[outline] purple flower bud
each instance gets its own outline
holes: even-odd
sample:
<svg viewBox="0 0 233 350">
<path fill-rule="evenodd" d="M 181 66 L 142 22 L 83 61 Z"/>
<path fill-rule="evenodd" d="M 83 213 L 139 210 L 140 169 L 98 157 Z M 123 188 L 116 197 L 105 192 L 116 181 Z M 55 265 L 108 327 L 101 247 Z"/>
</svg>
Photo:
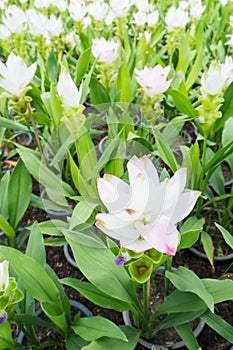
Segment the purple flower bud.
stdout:
<svg viewBox="0 0 233 350">
<path fill-rule="evenodd" d="M 123 266 L 127 261 L 128 260 L 124 257 L 120 255 L 118 255 L 115 260 L 115 264 L 118 266 Z"/>
<path fill-rule="evenodd" d="M 8 316 L 5 310 L 1 310 L 3 311 L 0 311 L 0 324 L 3 324 L 7 321 L 8 317 Z"/>
<path fill-rule="evenodd" d="M 205 120 L 204 116 L 201 116 L 197 118 L 196 117 L 196 121 L 200 123 L 204 123 L 205 121 Z"/>
</svg>

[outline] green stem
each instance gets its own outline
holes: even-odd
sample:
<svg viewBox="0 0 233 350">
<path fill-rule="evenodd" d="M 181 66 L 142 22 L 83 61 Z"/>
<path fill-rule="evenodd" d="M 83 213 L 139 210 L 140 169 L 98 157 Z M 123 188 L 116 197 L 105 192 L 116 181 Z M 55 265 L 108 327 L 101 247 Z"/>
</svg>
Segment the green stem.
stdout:
<svg viewBox="0 0 233 350">
<path fill-rule="evenodd" d="M 33 131 L 36 141 L 38 147 L 40 152 L 43 163 L 47 166 L 47 161 L 45 157 L 43 148 L 41 144 L 39 136 L 38 131 L 36 128 L 36 124 L 33 118 L 32 114 L 32 110 L 31 106 L 29 102 L 27 102 L 28 112 L 30 121 L 32 126 L 34 130 Z"/>
<path fill-rule="evenodd" d="M 205 191 L 206 181 L 204 181 L 205 171 L 206 158 L 207 146 L 208 134 L 206 131 L 204 134 L 204 138 L 202 152 L 202 166 L 199 178 L 199 186 L 198 186 L 201 192 Z M 197 204 L 197 210 L 196 215 L 198 216 L 200 215 L 201 207 L 203 202 L 203 198 L 201 197 L 200 197 Z"/>
</svg>

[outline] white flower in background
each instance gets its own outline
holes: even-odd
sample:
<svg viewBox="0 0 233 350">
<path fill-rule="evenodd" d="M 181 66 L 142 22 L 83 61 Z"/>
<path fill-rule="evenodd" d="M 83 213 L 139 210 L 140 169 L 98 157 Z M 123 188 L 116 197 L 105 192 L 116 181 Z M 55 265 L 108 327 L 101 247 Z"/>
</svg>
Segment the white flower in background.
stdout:
<svg viewBox="0 0 233 350">
<path fill-rule="evenodd" d="M 5 260 L 4 261 L 0 263 L 0 292 L 6 292 L 8 288 L 9 284 L 9 270 L 8 272 L 9 266 L 9 262 Z"/>
<path fill-rule="evenodd" d="M 228 0 L 220 0 L 220 3 L 224 6 L 228 4 Z"/>
<path fill-rule="evenodd" d="M 106 4 L 104 2 L 100 1 L 94 1 L 93 3 L 88 6 L 88 11 L 89 15 L 96 19 L 95 20 L 99 21 L 103 21 L 105 16 L 106 16 L 107 10 L 108 9 Z"/>
<path fill-rule="evenodd" d="M 75 0 L 71 0 L 70 4 L 68 6 L 68 10 L 70 14 L 70 15 L 73 19 L 74 20 L 78 22 L 82 21 L 85 16 L 87 12 L 87 8 L 84 1 L 80 1 L 78 2 Z"/>
<path fill-rule="evenodd" d="M 110 0 L 109 4 L 113 12 L 115 17 L 117 18 L 126 17 L 130 8 L 131 4 L 130 0 Z"/>
<path fill-rule="evenodd" d="M 175 6 L 172 6 L 168 11 L 165 17 L 165 21 L 168 28 L 168 32 L 172 32 L 174 30 L 178 28 L 185 28 L 189 20 L 188 12 L 180 8 L 176 8 Z"/>
<path fill-rule="evenodd" d="M 92 52 L 93 56 L 97 59 L 97 61 L 104 63 L 108 65 L 112 64 L 118 57 L 119 42 L 115 42 L 113 39 L 107 40 L 104 38 L 100 38 L 102 39 L 93 39 L 92 44 Z"/>
<path fill-rule="evenodd" d="M 172 81 L 172 79 L 167 81 L 167 77 L 170 71 L 170 67 L 168 66 L 164 68 L 160 65 L 159 64 L 154 67 L 155 68 L 145 66 L 143 70 L 141 70 L 135 69 L 136 77 L 136 79 L 139 84 L 144 92 L 151 98 L 152 98 L 157 95 L 159 95 L 163 93 L 169 88 Z"/>
<path fill-rule="evenodd" d="M 229 68 L 223 64 L 219 63 L 221 62 L 212 62 L 209 67 L 208 71 L 204 72 L 201 77 L 201 90 L 203 94 L 216 95 L 221 94 L 222 92 L 226 87 L 229 83 L 230 77 Z"/>
<path fill-rule="evenodd" d="M 63 22 L 61 17 L 59 15 L 58 19 L 55 15 L 52 14 L 49 19 L 48 23 L 48 27 L 47 27 L 49 35 L 52 37 L 59 37 L 62 33 L 64 29 L 63 26 Z"/>
<path fill-rule="evenodd" d="M 7 1 L 8 0 L 0 0 L 0 9 L 3 9 L 1 10 L 5 9 Z"/>
<path fill-rule="evenodd" d="M 92 24 L 92 22 L 91 17 L 87 16 L 84 18 L 83 17 L 82 24 L 84 29 L 88 27 L 88 26 Z"/>
<path fill-rule="evenodd" d="M 203 6 L 201 1 L 196 1 L 195 3 L 191 3 L 190 6 L 190 17 L 193 19 L 198 19 L 198 21 L 201 17 L 206 7 L 204 4 Z"/>
<path fill-rule="evenodd" d="M 58 95 L 62 97 L 63 104 L 65 109 L 75 108 L 79 106 L 82 93 L 82 87 L 80 87 L 79 91 L 78 89 L 71 77 L 67 69 L 63 66 L 62 67 L 61 72 L 59 78 L 57 86 Z"/>
<path fill-rule="evenodd" d="M 0 38 L 1 40 L 5 40 L 8 39 L 11 34 L 7 27 L 5 25 L 1 24 L 0 25 Z"/>
<path fill-rule="evenodd" d="M 233 80 L 233 58 L 229 56 L 226 56 L 225 58 L 225 62 L 221 65 L 223 65 L 223 69 L 228 77 L 227 83 L 227 87 Z"/>
<path fill-rule="evenodd" d="M 158 23 L 159 19 L 159 14 L 158 10 L 155 10 L 153 13 L 147 14 L 147 21 L 148 25 L 150 28 L 154 28 Z"/>
<path fill-rule="evenodd" d="M 225 44 L 225 45 L 229 45 L 229 46 L 233 47 L 233 34 L 230 34 L 225 36 L 229 38 L 229 39 Z"/>
<path fill-rule="evenodd" d="M 113 22 L 115 18 L 115 17 L 111 9 L 109 7 L 106 15 L 104 19 L 105 24 L 108 26 L 110 26 Z"/>
<path fill-rule="evenodd" d="M 66 10 L 68 7 L 67 1 L 65 0 L 56 0 L 56 2 L 53 2 L 53 5 L 57 7 L 59 10 L 59 11 L 63 12 L 66 11 Z"/>
<path fill-rule="evenodd" d="M 147 12 L 148 8 L 149 5 L 148 0 L 132 0 L 132 4 L 133 4 L 137 7 L 138 11 L 145 12 Z"/>
<path fill-rule="evenodd" d="M 76 46 L 79 39 L 79 37 L 74 29 L 73 31 L 71 31 L 66 35 L 65 40 L 67 44 L 71 47 L 72 47 Z"/>
<path fill-rule="evenodd" d="M 187 191 L 183 192 L 186 184 L 186 169 L 181 169 L 176 172 L 172 178 L 160 182 L 158 174 L 153 164 L 147 156 L 138 159 L 135 155 L 127 164 L 129 180 L 129 185 L 114 175 L 105 174 L 103 178 L 97 179 L 97 187 L 101 199 L 109 213 L 101 213 L 96 215 L 96 226 L 106 234 L 112 238 L 120 241 L 121 246 L 136 252 L 142 252 L 152 248 L 169 255 L 175 255 L 180 240 L 180 236 L 175 225 L 186 217 L 192 210 L 200 194 L 200 191 Z"/>
<path fill-rule="evenodd" d="M 135 12 L 133 16 L 133 23 L 137 26 L 141 27 L 141 26 L 143 27 L 147 22 L 147 17 L 146 13 L 142 12 Z"/>
<path fill-rule="evenodd" d="M 27 13 L 29 28 L 30 33 L 34 36 L 37 37 L 41 35 L 43 36 L 47 36 L 48 35 L 49 21 L 48 17 L 42 13 L 38 12 L 33 9 L 29 9 Z"/>
<path fill-rule="evenodd" d="M 15 5 L 11 5 L 6 9 L 5 13 L 2 17 L 2 21 L 4 25 L 8 28 L 8 30 L 12 33 L 22 34 L 24 31 L 26 27 L 27 21 L 27 19 L 23 10 L 19 7 Z"/>
<path fill-rule="evenodd" d="M 150 43 L 149 42 L 151 38 L 152 33 L 147 31 L 142 32 L 144 33 L 139 33 L 138 38 L 140 39 L 144 34 L 146 41 L 146 43 Z"/>
<path fill-rule="evenodd" d="M 190 1 L 180 1 L 179 4 L 179 8 L 182 10 L 188 10 L 190 5 L 189 2 Z M 192 1 L 195 2 L 195 0 Z"/>
<path fill-rule="evenodd" d="M 27 67 L 25 62 L 21 57 L 11 53 L 8 58 L 6 64 L 0 63 L 0 86 L 8 92 L 6 95 L 8 97 L 19 98 L 23 96 L 30 88 L 28 85 L 32 80 L 36 70 L 37 63 L 33 63 L 31 66 Z"/>
<path fill-rule="evenodd" d="M 229 19 L 230 26 L 233 27 L 233 16 L 230 16 Z"/>
<path fill-rule="evenodd" d="M 52 3 L 51 2 L 50 0 L 34 0 L 34 6 L 37 8 L 41 9 L 45 8 L 45 9 L 50 7 Z"/>
<path fill-rule="evenodd" d="M 20 3 L 23 4 L 28 2 L 28 0 L 19 0 Z"/>
</svg>

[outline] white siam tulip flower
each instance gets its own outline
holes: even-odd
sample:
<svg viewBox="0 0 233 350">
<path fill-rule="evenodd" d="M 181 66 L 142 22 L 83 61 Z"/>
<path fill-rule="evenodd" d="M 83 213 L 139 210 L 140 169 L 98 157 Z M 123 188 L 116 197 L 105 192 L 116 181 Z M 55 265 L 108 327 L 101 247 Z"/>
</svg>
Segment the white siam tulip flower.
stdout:
<svg viewBox="0 0 233 350">
<path fill-rule="evenodd" d="M 82 93 L 82 88 L 78 89 L 71 77 L 67 69 L 63 66 L 60 74 L 57 86 L 58 95 L 62 97 L 63 104 L 65 109 L 75 108 L 79 106 Z"/>
<path fill-rule="evenodd" d="M 191 3 L 190 8 L 190 17 L 194 19 L 198 19 L 198 21 L 201 17 L 206 7 L 204 4 L 203 6 L 201 1 L 199 1 L 195 3 Z"/>
<path fill-rule="evenodd" d="M 73 19 L 74 20 L 80 22 L 78 21 L 82 21 L 85 16 L 87 12 L 87 8 L 84 1 L 80 1 L 78 2 L 74 0 L 71 0 L 71 1 L 68 7 L 68 10 L 70 14 Z"/>
<path fill-rule="evenodd" d="M 229 46 L 233 47 L 233 34 L 230 34 L 225 36 L 229 38 L 227 42 L 226 41 L 225 45 L 229 45 Z"/>
<path fill-rule="evenodd" d="M 63 26 L 63 22 L 61 17 L 58 17 L 58 18 L 54 15 L 52 14 L 49 19 L 48 24 L 48 30 L 49 36 L 54 37 L 59 37 L 62 33 L 64 29 Z"/>
<path fill-rule="evenodd" d="M 9 284 L 9 272 L 8 270 L 9 266 L 9 262 L 5 260 L 4 261 L 0 263 L 0 292 L 4 292 L 7 291 Z"/>
<path fill-rule="evenodd" d="M 148 25 L 150 28 L 154 28 L 158 23 L 159 19 L 159 14 L 158 10 L 155 10 L 154 12 L 147 15 L 147 21 Z"/>
<path fill-rule="evenodd" d="M 95 18 L 95 20 L 99 21 L 103 21 L 106 15 L 107 11 L 107 6 L 104 2 L 98 1 L 94 1 L 93 3 L 88 6 L 88 11 L 89 15 Z"/>
<path fill-rule="evenodd" d="M 108 9 L 107 13 L 104 19 L 105 24 L 108 26 L 110 26 L 113 22 L 115 17 L 112 11 L 110 10 L 112 9 Z"/>
<path fill-rule="evenodd" d="M 34 0 L 34 6 L 37 8 L 41 9 L 45 8 L 45 9 L 50 7 L 52 3 L 51 2 L 50 0 Z"/>
<path fill-rule="evenodd" d="M 180 236 L 175 225 L 186 217 L 192 210 L 200 194 L 200 191 L 189 191 L 183 192 L 186 184 L 186 169 L 181 169 L 177 171 L 171 179 L 167 179 L 162 182 L 159 181 L 158 174 L 153 164 L 147 156 L 138 159 L 135 155 L 127 164 L 129 179 L 129 185 L 114 175 L 107 175 L 97 180 L 97 186 L 100 197 L 107 209 L 109 213 L 101 213 L 96 215 L 96 226 L 106 234 L 112 238 L 120 241 L 121 246 L 136 252 L 142 252 L 152 248 L 169 255 L 175 255 L 180 240 Z"/>
<path fill-rule="evenodd" d="M 8 58 L 6 64 L 0 63 L 0 86 L 8 92 L 6 96 L 15 98 L 19 98 L 23 96 L 30 88 L 28 85 L 32 80 L 36 70 L 37 62 L 33 63 L 31 66 L 27 67 L 24 61 L 21 57 L 11 53 Z"/>
<path fill-rule="evenodd" d="M 37 37 L 41 35 L 43 36 L 47 36 L 48 35 L 49 21 L 48 17 L 43 14 L 44 13 L 36 12 L 35 10 L 31 9 L 30 10 L 27 14 L 28 18 L 29 28 L 30 33 L 34 36 Z"/>
<path fill-rule="evenodd" d="M 165 21 L 168 28 L 168 32 L 172 32 L 174 30 L 178 28 L 185 28 L 189 20 L 188 12 L 180 8 L 176 8 L 175 6 L 172 6 L 168 11 L 165 17 Z"/>
<path fill-rule="evenodd" d="M 85 29 L 90 25 L 92 24 L 92 21 L 90 17 L 89 16 L 85 16 L 87 17 L 83 18 L 82 23 L 84 29 Z"/>
<path fill-rule="evenodd" d="M 140 39 L 144 34 L 146 41 L 146 43 L 150 43 L 149 42 L 151 38 L 152 33 L 147 31 L 142 32 L 144 33 L 139 33 L 138 38 Z"/>
<path fill-rule="evenodd" d="M 11 34 L 7 27 L 5 25 L 1 24 L 0 25 L 0 38 L 1 40 L 5 40 L 8 39 Z"/>
<path fill-rule="evenodd" d="M 128 12 L 130 8 L 131 4 L 130 0 L 110 0 L 109 4 L 116 18 L 128 17 L 127 16 Z"/>
<path fill-rule="evenodd" d="M 147 11 L 149 5 L 148 0 L 132 0 L 132 4 L 133 4 L 137 7 L 138 11 L 144 12 L 148 12 Z"/>
<path fill-rule="evenodd" d="M 201 89 L 203 94 L 216 95 L 221 94 L 223 90 L 229 83 L 229 69 L 227 69 L 225 65 L 220 63 L 221 62 L 212 62 L 207 72 L 204 72 L 201 77 Z"/>
<path fill-rule="evenodd" d="M 59 11 L 63 12 L 66 11 L 67 7 L 68 9 L 68 4 L 66 0 L 55 0 L 57 1 L 53 3 L 59 10 Z"/>
<path fill-rule="evenodd" d="M 92 44 L 92 52 L 93 56 L 97 59 L 97 61 L 104 63 L 108 65 L 112 64 L 118 57 L 119 42 L 115 42 L 113 39 L 109 40 L 104 39 L 106 38 L 102 38 L 100 39 L 93 39 Z"/>
<path fill-rule="evenodd" d="M 135 26 L 141 26 L 139 27 L 143 26 L 142 27 L 147 23 L 147 17 L 146 13 L 142 12 L 135 12 L 133 18 L 133 23 L 137 25 Z"/>
<path fill-rule="evenodd" d="M 147 95 L 152 98 L 157 95 L 159 95 L 163 93 L 169 88 L 172 81 L 172 79 L 167 81 L 167 77 L 170 71 L 170 67 L 168 66 L 164 68 L 160 65 L 159 64 L 154 67 L 155 68 L 145 66 L 143 70 L 141 70 L 135 69 L 136 77 L 136 79 L 139 84 L 142 88 L 142 89 L 146 94 Z"/>
<path fill-rule="evenodd" d="M 24 31 L 26 27 L 27 21 L 27 19 L 23 10 L 19 7 L 15 5 L 10 5 L 6 10 L 5 14 L 2 18 L 2 20 L 3 24 L 7 27 L 10 32 L 13 33 L 22 34 Z"/>
</svg>

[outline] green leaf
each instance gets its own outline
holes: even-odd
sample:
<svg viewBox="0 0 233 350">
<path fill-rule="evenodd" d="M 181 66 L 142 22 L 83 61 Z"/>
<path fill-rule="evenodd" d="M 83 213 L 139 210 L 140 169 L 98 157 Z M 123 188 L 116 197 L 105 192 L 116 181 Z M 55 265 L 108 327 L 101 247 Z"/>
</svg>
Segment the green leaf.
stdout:
<svg viewBox="0 0 233 350">
<path fill-rule="evenodd" d="M 217 223 L 215 223 L 216 227 L 219 229 L 222 234 L 225 241 L 231 248 L 232 250 L 233 248 L 233 237 L 231 233 L 227 231 L 224 227 Z"/>
<path fill-rule="evenodd" d="M 197 118 L 198 114 L 198 113 L 193 107 L 189 100 L 185 97 L 185 95 L 180 92 L 176 90 L 169 89 L 167 92 L 168 95 L 172 96 L 174 103 L 178 110 L 185 115 L 186 115 L 192 118 Z"/>
<path fill-rule="evenodd" d="M 28 127 L 20 123 L 10 119 L 5 118 L 0 116 L 0 127 L 4 127 L 11 130 L 15 130 L 28 131 Z"/>
<path fill-rule="evenodd" d="M 10 220 L 11 226 L 15 229 L 19 224 L 21 220 L 29 205 L 31 197 L 32 189 L 32 184 L 31 177 L 28 172 L 22 160 L 19 160 L 12 174 L 9 182 L 8 199 L 8 212 Z"/>
<path fill-rule="evenodd" d="M 40 158 L 39 153 L 35 151 L 22 146 L 18 146 L 18 152 L 30 174 L 41 184 L 46 188 L 51 199 L 53 199 L 53 194 L 57 204 L 59 204 L 63 206 L 67 206 L 67 203 L 64 196 L 71 197 L 75 195 L 72 189 L 68 184 L 64 182 L 55 174 L 47 167 L 43 164 Z"/>
<path fill-rule="evenodd" d="M 128 70 L 124 64 L 122 64 L 118 72 L 117 81 L 117 91 L 120 93 L 115 101 L 116 102 L 130 103 L 131 101 L 131 78 L 129 73 Z"/>
<path fill-rule="evenodd" d="M 228 341 L 232 344 L 233 344 L 233 326 L 226 322 L 224 319 L 217 315 L 213 313 L 212 314 L 209 310 L 200 317 L 206 322 L 206 324 Z"/>
<path fill-rule="evenodd" d="M 122 350 L 134 350 L 136 347 L 139 337 L 139 331 L 138 331 L 132 327 L 124 326 L 120 326 L 119 328 L 124 332 L 128 340 L 128 342 L 123 341 L 118 339 L 114 339 L 106 337 L 104 337 L 98 340 L 92 342 L 88 345 L 82 348 L 82 350 L 101 350 L 106 349 L 117 350 L 121 349 Z"/>
<path fill-rule="evenodd" d="M 182 266 L 173 272 L 166 271 L 166 277 L 174 284 L 176 288 L 182 291 L 189 292 L 191 292 L 195 294 L 201 298 L 205 303 L 209 309 L 213 312 L 214 308 L 214 303 L 213 298 L 210 294 L 206 289 L 205 286 L 200 278 L 192 271 Z"/>
<path fill-rule="evenodd" d="M 1 246 L 0 257 L 9 261 L 10 264 L 24 287 L 33 297 L 41 302 L 46 301 L 53 301 L 58 303 L 59 293 L 54 283 L 45 271 L 43 267 L 34 259 L 24 254 L 18 250 L 9 247 Z"/>
<path fill-rule="evenodd" d="M 164 301 L 155 312 L 159 315 L 167 313 L 172 313 L 189 312 L 198 311 L 207 308 L 204 302 L 197 295 L 190 292 L 182 292 L 178 290 L 175 290 L 172 294 L 168 295 Z"/>
<path fill-rule="evenodd" d="M 87 342 L 77 335 L 73 333 L 71 333 L 66 339 L 66 350 L 82 350 L 84 346 L 88 344 L 88 342 Z"/>
<path fill-rule="evenodd" d="M 100 111 L 105 111 L 111 101 L 110 97 L 106 89 L 105 88 L 97 79 L 93 78 L 92 78 L 90 82 L 90 98 L 93 105 Z"/>
<path fill-rule="evenodd" d="M 88 69 L 89 65 L 91 50 L 92 49 L 88 48 L 87 49 L 83 51 L 78 60 L 76 66 L 75 74 L 75 78 L 74 80 L 76 85 L 78 86 L 83 78 Z"/>
<path fill-rule="evenodd" d="M 213 242 L 211 237 L 207 232 L 203 231 L 202 230 L 201 237 L 201 242 L 203 246 L 203 248 L 211 265 L 213 266 L 214 264 L 213 258 L 214 254 L 214 249 Z"/>
<path fill-rule="evenodd" d="M 78 322 L 73 325 L 72 328 L 76 334 L 80 335 L 82 338 L 88 341 L 92 341 L 103 337 L 107 337 L 115 339 L 119 339 L 127 342 L 127 338 L 123 332 L 121 331 L 119 327 L 109 320 L 99 316 L 95 316 L 90 318 L 86 317 L 79 318 Z"/>
<path fill-rule="evenodd" d="M 11 176 L 10 172 L 6 172 L 5 174 L 0 181 L 0 213 L 6 218 L 4 219 L 8 219 L 8 202 L 7 198 L 8 194 L 8 189 L 10 177 Z"/>
<path fill-rule="evenodd" d="M 173 172 L 173 173 L 178 169 L 178 165 L 177 163 L 174 155 L 166 140 L 164 139 L 163 134 L 159 132 L 160 131 L 155 129 L 154 131 L 154 135 L 156 140 L 156 144 L 158 149 L 160 158 L 170 167 Z"/>
<path fill-rule="evenodd" d="M 102 291 L 106 294 L 112 297 L 120 300 L 127 303 L 133 304 L 138 302 L 136 296 L 135 288 L 131 279 L 125 269 L 120 267 L 116 266 L 115 262 L 115 257 L 109 249 L 105 248 L 101 248 L 83 245 L 81 245 L 73 240 L 70 236 L 69 239 L 66 234 L 65 236 L 68 242 L 72 249 L 73 254 L 76 262 L 82 272 L 86 277 L 94 286 Z M 93 272 L 99 270 L 98 274 Z"/>
<path fill-rule="evenodd" d="M 13 349 L 14 349 L 14 343 L 11 332 L 11 327 L 9 322 L 5 322 L 4 324 L 1 324 L 0 329 L 0 350 Z"/>
<path fill-rule="evenodd" d="M 199 345 L 193 332 L 188 324 L 183 324 L 185 325 L 176 326 L 175 329 L 185 344 L 189 350 L 197 350 L 199 347 Z"/>
<path fill-rule="evenodd" d="M 233 123 L 233 117 L 230 117 L 225 123 L 222 134 L 222 142 L 223 146 L 227 145 L 228 143 L 232 141 L 232 137 Z M 232 175 L 233 173 L 233 154 L 232 154 L 226 159 L 225 159 L 228 163 L 230 167 Z"/>
<path fill-rule="evenodd" d="M 188 76 L 185 84 L 187 89 L 188 91 L 196 81 L 200 73 L 202 67 L 203 59 L 203 52 L 204 51 L 200 50 L 197 56 L 193 66 L 192 67 Z"/>
<path fill-rule="evenodd" d="M 45 267 L 46 263 L 46 255 L 44 247 L 44 242 L 43 237 L 38 224 L 36 221 L 32 226 L 30 230 L 30 233 L 28 242 L 26 250 L 26 254 L 34 259 L 39 262 L 41 266 Z"/>
<path fill-rule="evenodd" d="M 205 287 L 211 295 L 212 295 L 214 300 L 214 304 L 215 304 L 230 300 L 233 300 L 233 281 L 228 279 L 221 280 L 215 279 L 205 278 L 207 279 L 202 279 L 203 283 L 204 283 Z"/>
<path fill-rule="evenodd" d="M 129 304 L 119 300 L 120 299 L 115 299 L 101 291 L 93 285 L 87 282 L 82 282 L 76 279 L 72 278 L 65 278 L 60 280 L 61 282 L 62 283 L 71 287 L 78 291 L 82 295 L 89 300 L 97 305 L 98 305 L 105 308 L 113 309 L 120 312 L 128 310 L 131 306 Z"/>
<path fill-rule="evenodd" d="M 58 66 L 57 62 L 56 57 L 53 51 L 51 51 L 47 60 L 46 65 L 46 69 L 49 80 L 52 84 L 56 84 L 58 75 Z"/>
<path fill-rule="evenodd" d="M 76 226 L 80 224 L 84 223 L 89 219 L 92 214 L 93 210 L 93 207 L 91 206 L 86 202 L 82 200 L 76 205 L 72 213 L 72 215 L 69 221 L 69 229 L 71 229 L 71 230 Z"/>
<path fill-rule="evenodd" d="M 0 230 L 2 230 L 6 235 L 10 242 L 10 243 L 14 245 L 15 241 L 15 233 L 14 229 L 10 226 L 5 218 L 0 214 Z"/>
<path fill-rule="evenodd" d="M 204 218 L 198 219 L 197 217 L 193 216 L 187 219 L 181 227 L 179 231 L 180 231 L 181 235 L 181 241 L 179 246 L 179 250 L 187 248 L 193 245 L 198 239 L 200 232 L 202 231 L 205 220 Z"/>
<path fill-rule="evenodd" d="M 189 322 L 198 318 L 205 312 L 205 308 L 204 310 L 195 311 L 193 312 L 189 312 L 170 314 L 158 325 L 157 330 L 173 327 L 186 324 Z"/>
</svg>

